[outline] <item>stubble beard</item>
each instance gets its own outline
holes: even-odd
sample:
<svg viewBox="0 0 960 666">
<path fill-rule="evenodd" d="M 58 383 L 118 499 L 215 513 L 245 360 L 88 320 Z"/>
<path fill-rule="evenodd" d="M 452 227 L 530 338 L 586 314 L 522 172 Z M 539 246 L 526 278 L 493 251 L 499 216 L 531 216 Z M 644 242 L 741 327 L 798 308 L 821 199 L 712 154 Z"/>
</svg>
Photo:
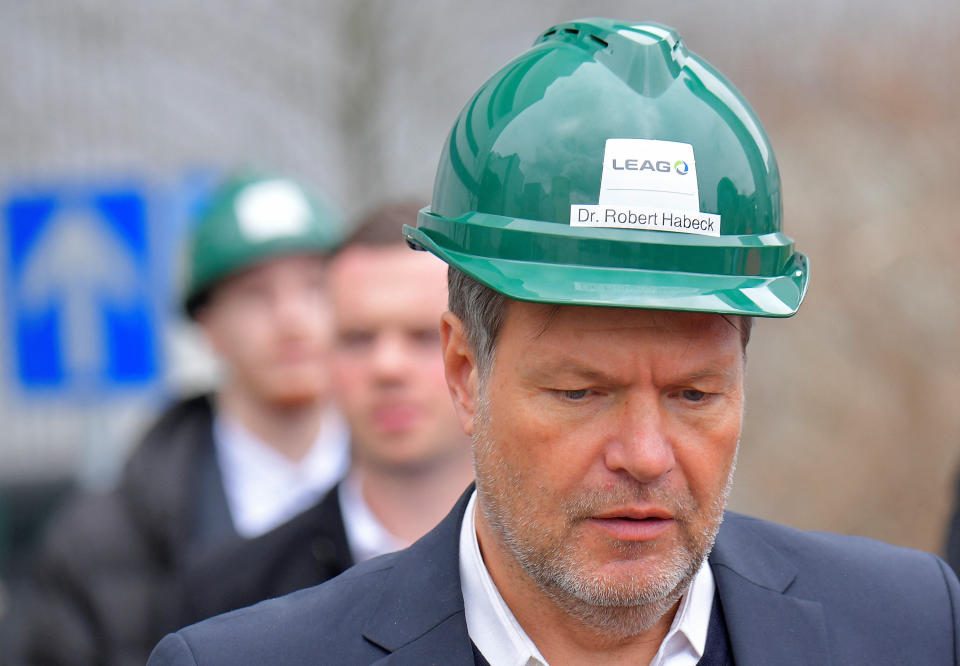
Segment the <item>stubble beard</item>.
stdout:
<svg viewBox="0 0 960 666">
<path fill-rule="evenodd" d="M 489 405 L 485 393 L 480 393 L 474 425 L 473 447 L 479 508 L 500 541 L 508 547 L 516 562 L 538 587 L 565 613 L 613 643 L 635 636 L 653 627 L 681 598 L 713 547 L 734 475 L 736 456 L 723 489 L 707 507 L 700 507 L 692 496 L 678 497 L 666 487 L 626 482 L 610 491 L 587 491 L 557 503 L 548 509 L 565 518 L 567 527 L 607 507 L 645 501 L 672 508 L 681 541 L 668 556 L 655 560 L 645 576 L 625 578 L 600 573 L 590 569 L 591 562 L 579 551 L 575 540 L 563 538 L 563 534 L 545 534 L 543 525 L 536 520 L 535 507 L 546 498 L 545 488 L 528 489 L 520 472 L 512 468 L 498 455 L 491 435 Z M 618 559 L 636 560 L 655 548 L 656 544 L 642 542 L 614 544 Z M 702 511 L 710 518 L 698 530 L 690 520 Z M 524 491 L 536 490 L 536 496 L 524 495 Z"/>
</svg>

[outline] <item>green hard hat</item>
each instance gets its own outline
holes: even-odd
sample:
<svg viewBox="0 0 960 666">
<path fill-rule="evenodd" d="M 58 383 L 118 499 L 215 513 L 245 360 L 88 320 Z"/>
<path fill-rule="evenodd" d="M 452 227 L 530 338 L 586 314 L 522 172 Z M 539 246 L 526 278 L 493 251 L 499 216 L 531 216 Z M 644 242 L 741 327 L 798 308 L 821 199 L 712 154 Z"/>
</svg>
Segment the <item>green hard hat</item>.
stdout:
<svg viewBox="0 0 960 666">
<path fill-rule="evenodd" d="M 479 89 L 457 118 L 440 158 L 431 205 L 420 211 L 416 227 L 404 226 L 404 235 L 411 247 L 428 250 L 480 282 L 514 299 L 544 303 L 664 309 L 775 317 L 794 315 L 805 294 L 809 276 L 807 259 L 781 231 L 781 189 L 777 163 L 763 128 L 742 96 L 713 67 L 687 49 L 674 30 L 654 23 L 630 24 L 607 19 L 585 19 L 548 28 L 528 51 L 508 64 Z"/>
<path fill-rule="evenodd" d="M 292 179 L 244 172 L 229 176 L 215 192 L 194 226 L 188 249 L 189 278 L 184 298 L 184 309 L 192 316 L 203 303 L 213 287 L 225 278 L 267 259 L 286 254 L 310 253 L 329 254 L 343 241 L 346 229 L 339 215 L 300 184 Z"/>
</svg>

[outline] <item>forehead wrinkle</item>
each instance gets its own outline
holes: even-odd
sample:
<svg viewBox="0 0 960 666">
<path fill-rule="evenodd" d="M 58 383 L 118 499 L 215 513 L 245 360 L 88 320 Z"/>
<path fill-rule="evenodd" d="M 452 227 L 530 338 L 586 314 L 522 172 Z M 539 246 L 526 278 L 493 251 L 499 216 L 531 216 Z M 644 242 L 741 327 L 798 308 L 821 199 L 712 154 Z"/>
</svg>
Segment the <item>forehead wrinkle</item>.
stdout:
<svg viewBox="0 0 960 666">
<path fill-rule="evenodd" d="M 736 357 L 740 348 L 739 341 L 732 342 L 730 348 L 721 350 L 719 344 L 701 348 L 691 336 L 672 336 L 673 344 L 661 345 L 649 340 L 639 349 L 619 348 L 621 354 L 610 348 L 598 358 L 592 345 L 583 341 L 557 340 L 549 336 L 526 350 L 525 357 L 533 363 L 526 364 L 526 375 L 536 381 L 553 381 L 564 376 L 581 378 L 599 385 L 624 386 L 634 383 L 642 376 L 655 385 L 677 384 L 719 377 L 726 384 L 736 382 L 743 366 Z M 594 334 L 613 332 L 630 335 L 632 331 L 660 331 L 663 327 L 651 322 L 642 324 L 635 321 L 631 326 L 611 326 L 578 332 L 581 337 L 589 339 Z"/>
<path fill-rule="evenodd" d="M 743 365 L 742 361 L 743 351 L 738 337 L 734 346 L 729 352 L 722 349 L 723 344 L 714 345 L 706 349 L 701 348 L 693 336 L 687 335 L 683 336 L 677 336 L 673 339 L 682 341 L 682 346 L 676 352 L 675 358 L 681 361 L 688 361 L 703 368 L 682 377 L 684 381 L 692 381 L 718 376 L 727 379 L 735 379 Z M 734 358 L 728 361 L 731 356 L 740 358 Z M 702 358 L 706 354 L 708 358 Z"/>
<path fill-rule="evenodd" d="M 551 367 L 562 371 L 564 363 L 580 366 L 584 374 L 602 375 L 612 379 L 607 373 L 592 370 L 589 363 L 578 362 L 575 357 L 578 350 L 589 348 L 592 337 L 610 335 L 647 338 L 651 335 L 664 336 L 675 344 L 662 346 L 653 358 L 658 359 L 695 360 L 701 350 L 699 342 L 708 336 L 715 342 L 709 347 L 715 352 L 726 345 L 728 335 L 733 334 L 736 338 L 736 348 L 741 349 L 739 330 L 730 320 L 715 314 L 708 319 L 685 318 L 675 321 L 671 316 L 678 314 L 696 316 L 701 313 L 675 313 L 671 311 L 644 310 L 645 317 L 641 319 L 618 318 L 603 325 L 596 321 L 590 321 L 591 310 L 611 311 L 629 313 L 615 308 L 595 308 L 591 306 L 569 306 L 511 301 L 505 323 L 516 318 L 522 305 L 524 315 L 519 319 L 527 322 L 519 325 L 520 330 L 526 329 L 521 339 L 528 345 L 538 344 L 527 349 L 528 355 L 536 346 L 564 360 L 556 363 L 548 363 Z M 574 325 L 563 328 L 559 339 L 547 335 L 561 319 Z M 716 367 L 717 358 L 700 360 Z M 740 366 L 745 357 L 741 350 Z M 718 374 L 732 374 L 721 369 Z"/>
</svg>

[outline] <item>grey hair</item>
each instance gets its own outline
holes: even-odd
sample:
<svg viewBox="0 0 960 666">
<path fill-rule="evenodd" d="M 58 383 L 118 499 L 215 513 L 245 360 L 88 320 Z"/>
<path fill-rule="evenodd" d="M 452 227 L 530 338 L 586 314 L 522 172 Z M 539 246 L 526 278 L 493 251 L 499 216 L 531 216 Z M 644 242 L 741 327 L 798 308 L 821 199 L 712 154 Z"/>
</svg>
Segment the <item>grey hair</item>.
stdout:
<svg viewBox="0 0 960 666">
<path fill-rule="evenodd" d="M 504 320 L 509 299 L 504 295 L 486 286 L 450 265 L 448 271 L 448 309 L 463 322 L 468 341 L 476 359 L 479 380 L 483 381 L 492 367 L 497 338 Z"/>
</svg>

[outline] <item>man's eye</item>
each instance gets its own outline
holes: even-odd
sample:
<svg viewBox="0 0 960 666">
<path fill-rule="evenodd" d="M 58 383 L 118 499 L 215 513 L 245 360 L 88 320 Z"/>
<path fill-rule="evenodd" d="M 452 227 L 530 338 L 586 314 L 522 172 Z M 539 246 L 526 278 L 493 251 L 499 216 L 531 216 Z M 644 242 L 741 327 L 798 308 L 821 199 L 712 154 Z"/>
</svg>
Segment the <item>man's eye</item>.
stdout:
<svg viewBox="0 0 960 666">
<path fill-rule="evenodd" d="M 411 341 L 418 345 L 425 347 L 431 347 L 438 346 L 441 342 L 439 329 L 435 328 L 430 328 L 426 329 L 421 329 L 410 331 L 408 334 Z"/>
<path fill-rule="evenodd" d="M 375 337 L 372 332 L 362 331 L 346 331 L 339 334 L 338 341 L 340 346 L 345 349 L 350 350 L 359 350 L 368 348 L 372 345 Z"/>
<path fill-rule="evenodd" d="M 701 402 L 706 398 L 708 394 L 702 391 L 694 389 L 687 389 L 681 392 L 681 396 L 686 400 L 692 402 Z"/>
<path fill-rule="evenodd" d="M 238 292 L 244 300 L 253 301 L 266 301 L 270 295 L 270 291 L 268 286 L 259 282 L 252 281 L 242 285 Z"/>
<path fill-rule="evenodd" d="M 581 389 L 577 390 L 561 390 L 560 392 L 562 396 L 566 399 L 574 401 L 582 400 L 588 395 L 589 391 L 588 389 Z"/>
</svg>

